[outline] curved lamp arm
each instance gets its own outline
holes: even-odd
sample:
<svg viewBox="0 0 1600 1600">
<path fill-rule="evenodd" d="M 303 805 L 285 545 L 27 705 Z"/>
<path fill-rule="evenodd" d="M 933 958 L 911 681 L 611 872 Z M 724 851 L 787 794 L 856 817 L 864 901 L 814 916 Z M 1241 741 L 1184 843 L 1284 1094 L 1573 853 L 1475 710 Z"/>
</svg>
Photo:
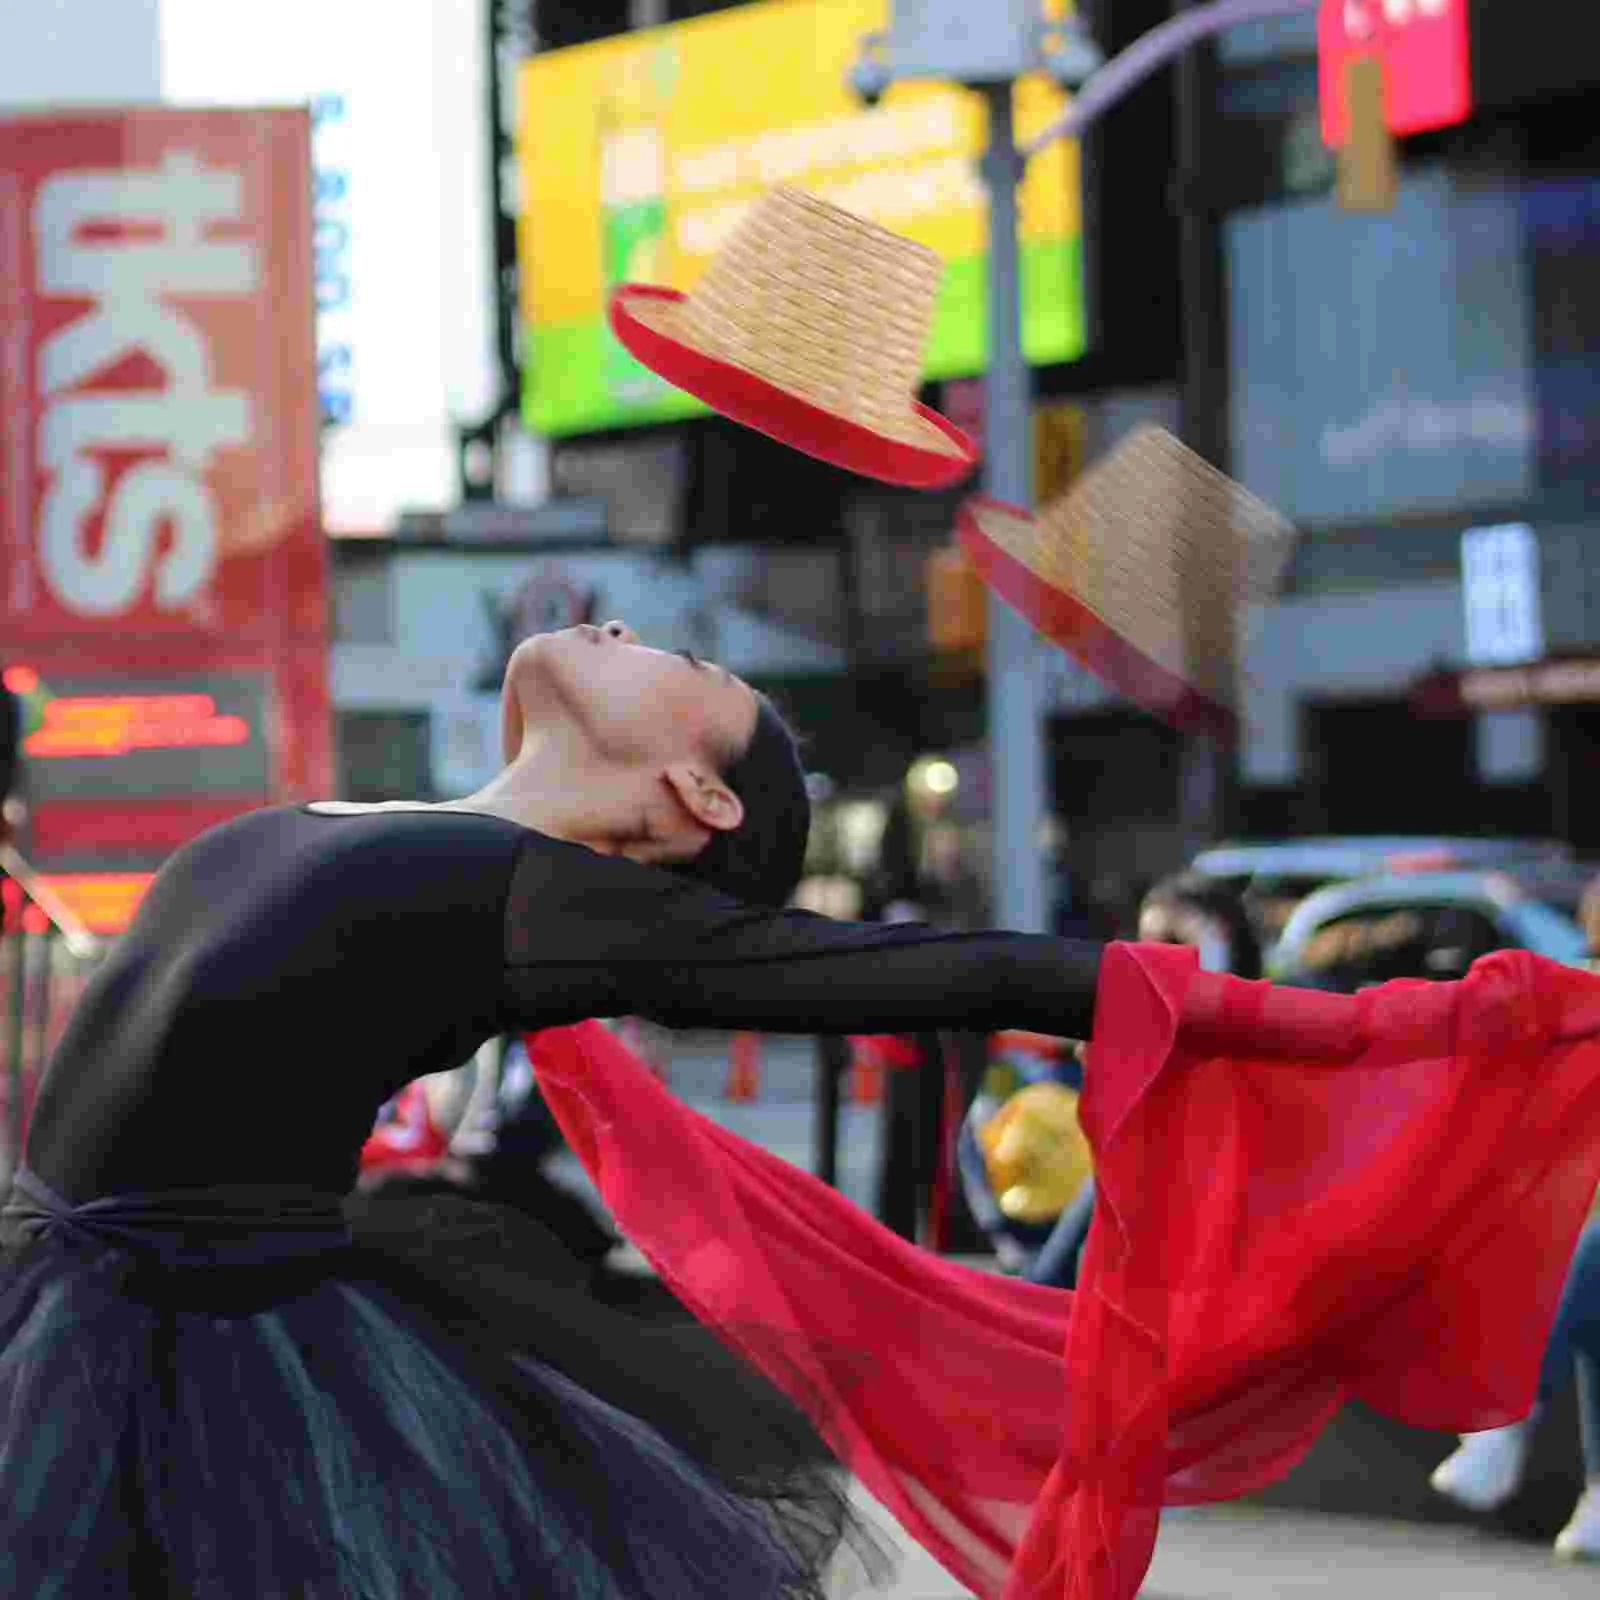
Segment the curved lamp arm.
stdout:
<svg viewBox="0 0 1600 1600">
<path fill-rule="evenodd" d="M 1197 7 L 1153 28 L 1091 75 L 1064 115 L 1020 147 L 1024 156 L 1030 156 L 1057 139 L 1074 137 L 1151 74 L 1203 38 L 1239 24 L 1316 9 L 1317 0 L 1216 0 L 1211 4 Z"/>
</svg>

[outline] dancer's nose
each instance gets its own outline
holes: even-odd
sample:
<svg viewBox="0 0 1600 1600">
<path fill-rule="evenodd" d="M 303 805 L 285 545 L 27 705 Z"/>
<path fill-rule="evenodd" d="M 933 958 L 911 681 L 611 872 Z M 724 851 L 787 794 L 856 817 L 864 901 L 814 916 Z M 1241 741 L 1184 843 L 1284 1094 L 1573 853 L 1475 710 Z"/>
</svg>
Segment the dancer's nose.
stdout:
<svg viewBox="0 0 1600 1600">
<path fill-rule="evenodd" d="M 614 619 L 603 624 L 602 630 L 606 635 L 623 643 L 635 644 L 639 643 L 638 634 L 622 620 Z"/>
</svg>

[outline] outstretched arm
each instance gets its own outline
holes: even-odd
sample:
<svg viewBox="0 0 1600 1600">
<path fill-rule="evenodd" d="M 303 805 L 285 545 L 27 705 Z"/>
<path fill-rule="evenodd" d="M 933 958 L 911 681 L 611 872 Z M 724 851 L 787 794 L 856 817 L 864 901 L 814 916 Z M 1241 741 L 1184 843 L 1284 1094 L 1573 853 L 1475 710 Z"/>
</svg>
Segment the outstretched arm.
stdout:
<svg viewBox="0 0 1600 1600">
<path fill-rule="evenodd" d="M 513 879 L 506 929 L 508 999 L 519 1024 L 528 1026 L 592 1015 L 638 1014 L 678 1027 L 746 1028 L 799 1034 L 1017 1026 L 1075 1038 L 1090 1034 L 1101 945 L 1037 935 L 1001 932 L 945 933 L 912 924 L 882 925 L 845 922 L 797 911 L 773 912 L 740 904 L 686 877 L 542 840 L 525 851 Z"/>
</svg>

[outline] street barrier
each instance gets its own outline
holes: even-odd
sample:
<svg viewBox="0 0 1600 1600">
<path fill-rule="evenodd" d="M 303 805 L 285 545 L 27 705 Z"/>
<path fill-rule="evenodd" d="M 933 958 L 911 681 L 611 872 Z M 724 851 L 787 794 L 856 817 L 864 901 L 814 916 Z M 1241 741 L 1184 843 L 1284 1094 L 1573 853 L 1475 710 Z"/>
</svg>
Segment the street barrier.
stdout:
<svg viewBox="0 0 1600 1600">
<path fill-rule="evenodd" d="M 729 1068 L 723 1097 L 730 1103 L 748 1103 L 756 1101 L 760 1094 L 762 1035 L 754 1032 L 737 1032 L 731 1038 L 729 1050 Z"/>
</svg>

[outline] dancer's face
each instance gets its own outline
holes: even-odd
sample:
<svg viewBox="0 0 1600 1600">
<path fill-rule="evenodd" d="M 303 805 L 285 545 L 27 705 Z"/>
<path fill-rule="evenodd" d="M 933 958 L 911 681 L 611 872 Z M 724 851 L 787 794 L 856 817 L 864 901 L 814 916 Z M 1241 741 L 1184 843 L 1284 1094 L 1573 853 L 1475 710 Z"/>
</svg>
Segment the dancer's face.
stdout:
<svg viewBox="0 0 1600 1600">
<path fill-rule="evenodd" d="M 562 719 L 572 727 L 602 762 L 619 767 L 667 765 L 688 760 L 709 762 L 719 774 L 749 745 L 757 718 L 756 695 L 746 683 L 714 664 L 644 645 L 626 622 L 614 621 L 599 627 L 587 624 L 523 641 L 507 669 L 506 694 L 518 700 L 521 715 L 507 718 L 507 760 L 514 758 L 523 723 L 534 727 L 545 719 Z"/>
</svg>

